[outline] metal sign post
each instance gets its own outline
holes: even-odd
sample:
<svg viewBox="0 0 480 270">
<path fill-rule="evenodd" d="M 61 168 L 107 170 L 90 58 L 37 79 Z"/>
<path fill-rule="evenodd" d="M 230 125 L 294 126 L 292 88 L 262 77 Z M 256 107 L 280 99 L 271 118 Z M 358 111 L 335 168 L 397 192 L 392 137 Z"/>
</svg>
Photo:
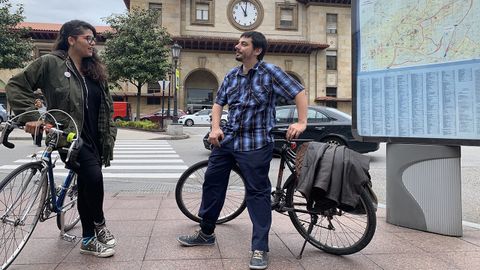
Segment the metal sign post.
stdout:
<svg viewBox="0 0 480 270">
<path fill-rule="evenodd" d="M 165 114 L 164 109 L 165 103 L 164 99 L 165 95 L 165 89 L 168 89 L 169 87 L 170 81 L 161 80 L 157 82 L 159 83 L 162 95 L 161 106 L 162 107 L 161 114 L 162 112 L 161 120 L 160 125 L 161 123 L 161 128 L 163 131 L 164 127 L 164 118 Z"/>
</svg>

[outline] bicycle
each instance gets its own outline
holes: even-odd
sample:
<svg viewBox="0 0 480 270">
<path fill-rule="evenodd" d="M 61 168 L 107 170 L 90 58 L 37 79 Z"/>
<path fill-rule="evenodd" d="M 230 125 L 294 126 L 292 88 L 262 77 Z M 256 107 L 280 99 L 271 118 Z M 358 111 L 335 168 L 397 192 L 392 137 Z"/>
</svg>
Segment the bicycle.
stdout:
<svg viewBox="0 0 480 270">
<path fill-rule="evenodd" d="M 312 140 L 297 139 L 289 141 L 285 140 L 280 153 L 280 164 L 276 186 L 272 193 L 272 210 L 289 216 L 291 221 L 296 229 L 305 240 L 298 258 L 300 259 L 302 255 L 307 242 L 319 249 L 331 254 L 340 255 L 347 255 L 355 253 L 366 247 L 373 237 L 376 229 L 376 210 L 368 192 L 365 188 L 361 190 L 359 206 L 353 211 L 347 212 L 336 207 L 318 210 L 310 209 L 304 196 L 295 189 L 298 183 L 295 164 L 297 143 L 308 142 Z M 208 165 L 208 160 L 194 164 L 182 174 L 176 186 L 175 196 L 177 204 L 182 213 L 195 222 L 200 222 L 201 218 L 198 215 L 201 199 L 202 185 L 204 181 L 204 174 Z M 246 206 L 244 185 L 245 181 L 238 166 L 234 166 L 230 176 L 226 199 L 226 203 L 217 224 L 225 223 L 232 220 L 243 212 Z M 286 166 L 291 173 L 282 186 Z"/>
<path fill-rule="evenodd" d="M 32 234 L 37 224 L 51 218 L 56 217 L 57 226 L 60 230 L 60 236 L 63 240 L 74 242 L 77 237 L 67 233 L 79 222 L 80 218 L 76 207 L 78 194 L 76 174 L 70 169 L 62 185 L 55 186 L 53 169 L 59 156 L 52 158 L 52 152 L 58 149 L 57 145 L 64 136 L 70 144 L 66 154 L 66 162 L 73 162 L 81 144 L 80 138 L 75 138 L 79 131 L 75 124 L 76 133 L 67 133 L 61 130 L 60 124 L 55 121 L 55 127 L 50 128 L 48 132 L 49 141 L 39 160 L 29 162 L 20 166 L 8 174 L 0 183 L 0 220 L 1 230 L 0 247 L 1 269 L 6 269 L 20 253 Z M 8 141 L 9 134 L 16 128 L 21 128 L 20 124 L 14 121 L 24 113 L 7 122 L 0 138 L 0 143 L 9 148 L 15 148 L 14 144 Z M 66 114 L 73 121 L 69 115 L 59 110 L 50 110 L 44 114 L 49 116 L 51 111 L 59 111 Z M 36 157 L 35 153 L 32 157 Z"/>
</svg>

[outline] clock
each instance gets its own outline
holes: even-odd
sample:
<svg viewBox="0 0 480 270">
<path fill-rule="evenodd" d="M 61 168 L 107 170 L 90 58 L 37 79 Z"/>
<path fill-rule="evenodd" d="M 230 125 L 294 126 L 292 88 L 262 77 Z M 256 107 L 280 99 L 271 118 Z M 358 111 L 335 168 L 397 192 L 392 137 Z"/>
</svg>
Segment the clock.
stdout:
<svg viewBox="0 0 480 270">
<path fill-rule="evenodd" d="M 233 26 L 240 30 L 251 30 L 257 28 L 261 24 L 263 17 L 263 8 L 261 4 L 258 0 L 232 0 L 227 9 L 227 15 L 230 22 Z"/>
</svg>

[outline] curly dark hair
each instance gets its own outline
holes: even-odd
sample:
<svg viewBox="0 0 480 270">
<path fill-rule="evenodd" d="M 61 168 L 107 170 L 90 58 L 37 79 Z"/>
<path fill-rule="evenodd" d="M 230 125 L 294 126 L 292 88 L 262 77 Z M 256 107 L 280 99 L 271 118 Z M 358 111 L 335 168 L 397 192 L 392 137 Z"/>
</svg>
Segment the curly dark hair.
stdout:
<svg viewBox="0 0 480 270">
<path fill-rule="evenodd" d="M 53 46 L 53 50 L 62 50 L 66 52 L 69 48 L 68 37 L 73 36 L 79 35 L 83 34 L 86 30 L 91 30 L 96 38 L 97 34 L 96 29 L 90 24 L 84 21 L 78 20 L 72 20 L 63 24 L 61 28 L 58 36 Z M 101 61 L 95 48 L 92 57 L 83 58 L 82 62 L 81 71 L 85 76 L 90 78 L 98 82 L 107 82 L 107 77 L 106 70 L 104 65 Z"/>
</svg>

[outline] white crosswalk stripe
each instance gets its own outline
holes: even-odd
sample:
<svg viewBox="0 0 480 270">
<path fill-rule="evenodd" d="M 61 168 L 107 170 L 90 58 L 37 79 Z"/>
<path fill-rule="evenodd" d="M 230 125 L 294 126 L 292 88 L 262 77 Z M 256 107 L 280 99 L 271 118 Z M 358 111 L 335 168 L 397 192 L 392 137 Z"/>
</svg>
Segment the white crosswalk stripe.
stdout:
<svg viewBox="0 0 480 270">
<path fill-rule="evenodd" d="M 103 173 L 104 179 L 131 179 L 135 181 L 134 179 L 168 179 L 175 182 L 188 167 L 167 141 L 157 140 L 117 140 L 114 150 L 114 159 L 111 163 L 111 167 L 103 168 Z M 30 162 L 33 160 L 30 156 L 23 159 L 15 160 L 13 164 L 0 166 L 0 171 L 5 172 L 10 172 L 22 164 Z M 55 176 L 66 176 L 68 172 L 62 161 L 58 158 L 54 172 Z M 52 154 L 53 159 L 58 156 L 57 152 Z M 38 157 L 42 154 L 40 150 Z"/>
</svg>

